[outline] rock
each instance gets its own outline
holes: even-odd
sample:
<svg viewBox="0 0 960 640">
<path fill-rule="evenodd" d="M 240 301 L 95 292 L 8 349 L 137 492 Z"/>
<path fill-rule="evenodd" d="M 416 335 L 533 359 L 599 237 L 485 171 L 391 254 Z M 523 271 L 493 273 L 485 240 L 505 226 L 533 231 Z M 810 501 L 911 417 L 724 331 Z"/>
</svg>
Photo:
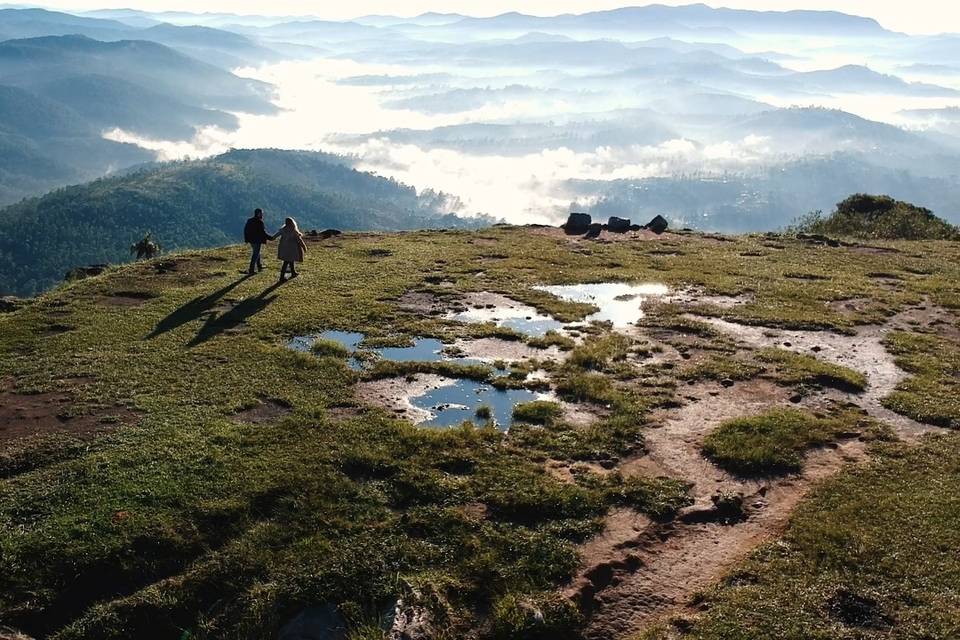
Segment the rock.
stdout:
<svg viewBox="0 0 960 640">
<path fill-rule="evenodd" d="M 630 230 L 631 224 L 631 220 L 613 216 L 611 216 L 607 224 L 607 228 L 610 232 L 619 233 L 624 233 Z"/>
<path fill-rule="evenodd" d="M 794 404 L 798 404 L 799 403 L 803 400 L 803 396 L 799 394 L 793 394 L 789 399 L 790 402 Z"/>
<path fill-rule="evenodd" d="M 666 231 L 669 225 L 668 221 L 662 215 L 658 215 L 645 225 L 645 228 L 659 235 Z"/>
<path fill-rule="evenodd" d="M 311 606 L 304 610 L 282 627 L 277 637 L 278 640 L 347 640 L 347 629 L 346 624 L 335 605 L 328 603 L 321 606 Z"/>
<path fill-rule="evenodd" d="M 403 600 L 399 600 L 394 611 L 393 622 L 385 636 L 386 640 L 431 640 L 437 636 L 432 625 L 432 619 L 430 613 L 426 608 L 418 606 L 405 606 Z"/>
<path fill-rule="evenodd" d="M 586 233 L 590 228 L 592 224 L 592 218 L 589 214 L 581 213 L 570 213 L 567 221 L 562 227 L 568 235 L 578 235 Z"/>
<path fill-rule="evenodd" d="M 643 227 L 641 225 L 637 224 L 631 224 L 630 229 L 630 231 L 636 232 L 640 231 Z"/>
<path fill-rule="evenodd" d="M 322 239 L 327 239 L 338 236 L 342 235 L 342 231 L 335 229 L 328 229 L 321 231 L 317 236 Z"/>
<path fill-rule="evenodd" d="M 23 300 L 12 296 L 6 296 L 4 297 L 0 297 L 0 313 L 9 313 L 15 311 L 20 308 L 25 304 Z"/>
<path fill-rule="evenodd" d="M 602 226 L 599 222 L 590 224 L 585 237 L 590 238 L 595 238 L 599 237 L 602 231 Z"/>
<path fill-rule="evenodd" d="M 96 264 L 94 265 L 85 266 L 75 268 L 67 272 L 64 279 L 69 282 L 72 281 L 81 280 L 86 278 L 100 275 L 106 271 L 110 266 L 107 264 Z"/>
<path fill-rule="evenodd" d="M 734 386 L 735 382 L 735 381 L 729 378 L 725 378 L 720 381 L 721 386 L 728 388 Z"/>
<path fill-rule="evenodd" d="M 745 515 L 744 510 L 744 498 L 741 494 L 726 492 L 721 492 L 711 496 L 711 501 L 718 520 L 723 523 L 730 524 L 744 520 Z"/>
</svg>

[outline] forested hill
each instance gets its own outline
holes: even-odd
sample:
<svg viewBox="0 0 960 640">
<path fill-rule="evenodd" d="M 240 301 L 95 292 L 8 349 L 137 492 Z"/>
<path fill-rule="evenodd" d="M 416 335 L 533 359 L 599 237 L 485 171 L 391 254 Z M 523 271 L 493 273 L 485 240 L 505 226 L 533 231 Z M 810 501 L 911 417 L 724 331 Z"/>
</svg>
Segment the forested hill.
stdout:
<svg viewBox="0 0 960 640">
<path fill-rule="evenodd" d="M 114 263 L 129 260 L 129 245 L 149 231 L 165 250 L 208 247 L 241 242 L 243 224 L 255 206 L 265 209 L 268 228 L 277 229 L 286 215 L 295 217 L 303 229 L 335 227 L 346 230 L 399 230 L 425 228 L 474 226 L 487 221 L 461 218 L 447 212 L 446 197 L 429 191 L 418 195 L 413 187 L 350 168 L 345 158 L 317 152 L 265 150 L 237 150 L 209 159 L 154 165 L 123 175 L 63 189 L 0 210 L 0 295 L 32 295 L 58 283 L 69 269 L 93 263 Z"/>
</svg>

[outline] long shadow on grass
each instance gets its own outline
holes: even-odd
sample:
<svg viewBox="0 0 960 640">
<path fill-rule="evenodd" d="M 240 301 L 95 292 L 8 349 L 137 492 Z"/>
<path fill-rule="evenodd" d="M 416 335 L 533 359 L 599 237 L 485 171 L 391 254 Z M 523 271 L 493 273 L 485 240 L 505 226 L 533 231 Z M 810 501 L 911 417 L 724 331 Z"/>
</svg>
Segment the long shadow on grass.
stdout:
<svg viewBox="0 0 960 640">
<path fill-rule="evenodd" d="M 246 275 L 205 296 L 199 296 L 181 306 L 159 321 L 154 329 L 145 339 L 152 339 L 192 321 L 200 318 L 203 314 L 208 312 L 227 294 L 252 276 Z"/>
<path fill-rule="evenodd" d="M 188 347 L 197 346 L 218 335 L 241 324 L 251 317 L 264 309 L 279 296 L 271 294 L 282 284 L 277 282 L 264 290 L 256 296 L 242 300 L 231 309 L 221 314 L 210 314 L 194 338 L 188 343 Z"/>
</svg>

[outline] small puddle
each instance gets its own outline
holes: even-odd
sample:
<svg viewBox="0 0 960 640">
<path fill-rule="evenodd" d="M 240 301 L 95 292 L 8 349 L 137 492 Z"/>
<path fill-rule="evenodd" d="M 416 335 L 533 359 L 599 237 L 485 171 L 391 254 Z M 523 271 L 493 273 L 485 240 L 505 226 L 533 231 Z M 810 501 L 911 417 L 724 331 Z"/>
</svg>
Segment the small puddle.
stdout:
<svg viewBox="0 0 960 640">
<path fill-rule="evenodd" d="M 366 335 L 362 333 L 339 331 L 325 331 L 319 334 L 295 337 L 288 343 L 288 347 L 301 352 L 310 353 L 314 345 L 320 340 L 328 340 L 341 345 L 354 355 L 348 361 L 350 367 L 355 370 L 362 370 L 365 366 L 366 358 L 358 357 L 358 354 L 372 354 L 374 360 L 382 360 L 400 362 L 430 362 L 447 361 L 465 364 L 483 364 L 480 359 L 449 357 L 444 354 L 444 345 L 440 340 L 432 338 L 416 338 L 412 346 L 402 347 L 384 347 L 364 348 L 360 347 Z"/>
<path fill-rule="evenodd" d="M 460 322 L 478 324 L 490 322 L 502 327 L 508 328 L 530 337 L 542 337 L 549 331 L 562 329 L 564 324 L 550 316 L 539 312 L 534 308 L 498 294 L 486 293 L 469 295 L 466 303 L 472 308 L 446 316 L 450 319 Z"/>
<path fill-rule="evenodd" d="M 513 410 L 516 405 L 540 399 L 548 399 L 550 395 L 522 389 L 499 390 L 485 383 L 460 379 L 450 384 L 433 389 L 422 395 L 410 398 L 410 403 L 415 407 L 427 412 L 432 416 L 420 423 L 422 426 L 443 428 L 457 426 L 468 421 L 478 425 L 486 424 L 488 419 L 493 421 L 498 428 L 504 431 L 508 430 L 513 421 Z M 489 418 L 477 416 L 477 411 L 482 407 L 489 407 Z"/>
<path fill-rule="evenodd" d="M 652 283 L 634 285 L 620 282 L 609 282 L 607 283 L 544 286 L 537 286 L 532 288 L 549 293 L 566 301 L 591 304 L 598 307 L 599 311 L 586 317 L 585 322 L 611 322 L 614 327 L 621 328 L 631 325 L 644 316 L 642 304 L 645 299 L 667 295 L 669 291 L 668 287 L 662 284 Z"/>
</svg>

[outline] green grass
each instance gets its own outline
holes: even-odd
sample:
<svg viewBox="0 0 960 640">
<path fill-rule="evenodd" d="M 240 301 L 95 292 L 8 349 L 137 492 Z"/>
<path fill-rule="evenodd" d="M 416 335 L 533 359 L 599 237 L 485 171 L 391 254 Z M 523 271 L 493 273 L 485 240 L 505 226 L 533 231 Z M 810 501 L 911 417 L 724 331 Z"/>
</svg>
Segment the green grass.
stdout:
<svg viewBox="0 0 960 640">
<path fill-rule="evenodd" d="M 534 401 L 516 405 L 513 410 L 513 418 L 517 421 L 542 425 L 551 423 L 562 415 L 563 411 L 562 407 L 557 403 L 549 401 Z"/>
<path fill-rule="evenodd" d="M 757 416 L 731 420 L 722 424 L 704 439 L 703 452 L 720 466 L 733 472 L 747 474 L 765 474 L 799 470 L 804 454 L 810 448 L 830 442 L 839 434 L 859 427 L 861 418 L 856 414 L 847 414 L 839 417 L 819 418 L 808 412 L 795 409 L 777 409 Z"/>
<path fill-rule="evenodd" d="M 496 291 L 576 320 L 589 310 L 530 291 L 534 284 L 613 280 L 662 282 L 674 288 L 697 286 L 713 292 L 752 292 L 750 303 L 724 311 L 729 320 L 770 325 L 843 329 L 923 301 L 959 306 L 960 247 L 950 242 L 890 243 L 899 253 L 882 255 L 816 247 L 794 240 L 746 236 L 722 243 L 696 235 L 684 236 L 685 251 L 667 260 L 652 257 L 636 243 L 594 244 L 589 254 L 572 251 L 567 241 L 510 229 L 490 229 L 502 258 L 492 259 L 473 233 L 350 234 L 329 243 L 312 243 L 300 277 L 278 288 L 269 277 L 240 278 L 247 255 L 243 247 L 169 256 L 177 271 L 162 274 L 148 262 L 61 287 L 0 318 L 0 385 L 12 380 L 19 391 L 69 393 L 69 414 L 118 417 L 108 434 L 87 440 L 68 433 L 4 444 L 0 461 L 0 621 L 41 638 L 123 638 L 268 638 L 305 606 L 331 602 L 347 613 L 356 634 L 366 634 L 386 603 L 416 587 L 451 638 L 493 628 L 499 602 L 505 629 L 527 633 L 526 620 L 510 602 L 536 601 L 568 580 L 578 565 L 578 544 L 595 532 L 610 507 L 625 505 L 665 518 L 684 502 L 681 486 L 653 480 L 559 482 L 544 475 L 544 460 L 613 462 L 641 451 L 652 411 L 677 403 L 679 371 L 630 358 L 638 346 L 595 326 L 566 363 L 542 363 L 561 398 L 593 404 L 598 418 L 588 426 L 566 424 L 559 416 L 540 424 L 518 424 L 505 435 L 493 428 L 420 429 L 375 408 L 354 413 L 357 376 L 342 358 L 296 353 L 285 347 L 290 335 L 312 335 L 332 327 L 365 332 L 370 345 L 404 336 L 471 337 L 518 334 L 491 326 L 462 325 L 395 306 L 405 291 L 447 291 L 436 282 L 455 282 L 455 292 Z M 920 382 L 900 385 L 897 409 L 929 420 L 955 419 L 955 340 L 905 332 L 892 336 L 899 357 Z M 642 323 L 655 345 L 667 338 L 729 357 L 733 345 L 704 323 L 652 312 Z M 405 376 L 421 371 L 489 380 L 489 366 L 380 363 L 363 377 Z M 274 421 L 245 424 L 234 413 L 271 398 L 292 409 Z M 110 306 L 102 298 L 119 291 L 149 291 L 156 296 L 135 306 Z M 864 313 L 835 311 L 828 302 L 847 297 L 868 297 L 876 303 Z M 576 624 L 561 611 L 544 617 L 557 638 Z M 782 275 L 803 272 L 829 275 L 828 281 L 794 281 Z M 892 288 L 867 275 L 882 272 L 903 275 Z M 893 519 L 883 525 L 899 536 L 915 524 Z M 938 508 L 931 492 L 914 494 L 930 513 Z"/>
<path fill-rule="evenodd" d="M 795 512 L 783 539 L 759 549 L 752 558 L 729 575 L 724 584 L 711 592 L 702 606 L 706 611 L 684 638 L 710 640 L 737 638 L 747 640 L 800 640 L 908 638 L 954 639 L 960 630 L 960 556 L 956 553 L 960 540 L 960 436 L 933 438 L 912 451 L 894 447 L 871 463 L 848 470 L 822 484 Z M 863 602 L 859 618 L 849 603 Z"/>
<path fill-rule="evenodd" d="M 811 356 L 777 348 L 761 349 L 755 356 L 759 362 L 774 365 L 773 377 L 778 383 L 790 386 L 825 386 L 852 392 L 861 392 L 866 389 L 867 381 L 865 374 L 846 367 L 823 361 Z"/>
<path fill-rule="evenodd" d="M 319 338 L 310 346 L 310 352 L 315 355 L 321 357 L 325 357 L 346 358 L 350 357 L 351 353 L 349 349 L 340 343 L 329 339 Z"/>
<path fill-rule="evenodd" d="M 892 394 L 883 400 L 884 406 L 919 421 L 960 430 L 960 344 L 934 336 L 900 331 L 889 334 L 885 341 L 886 348 L 897 357 L 897 365 L 911 373 L 911 377 L 902 382 Z"/>
</svg>

